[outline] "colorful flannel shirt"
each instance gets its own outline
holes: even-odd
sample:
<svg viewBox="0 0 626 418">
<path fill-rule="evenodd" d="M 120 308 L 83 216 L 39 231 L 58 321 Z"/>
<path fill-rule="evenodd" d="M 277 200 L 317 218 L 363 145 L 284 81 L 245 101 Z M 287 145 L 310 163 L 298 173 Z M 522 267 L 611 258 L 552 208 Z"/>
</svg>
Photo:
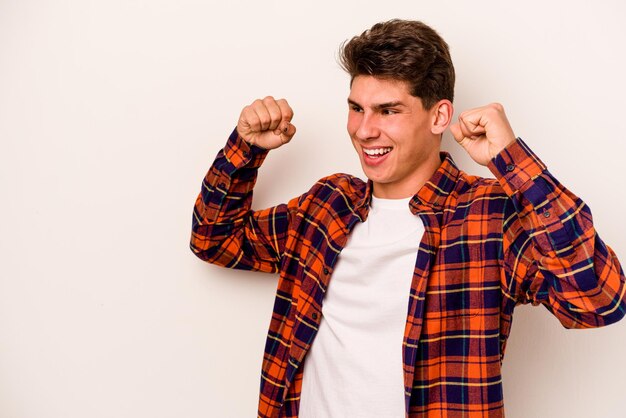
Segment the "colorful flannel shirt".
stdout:
<svg viewBox="0 0 626 418">
<path fill-rule="evenodd" d="M 504 417 L 501 365 L 516 304 L 542 304 L 567 328 L 601 327 L 620 320 L 626 312 L 624 274 L 613 251 L 601 241 L 593 226 L 590 210 L 582 201 L 556 181 L 536 155 L 518 138 L 488 164 L 496 179 L 479 178 L 460 171 L 447 153 L 442 153 L 442 165 L 410 201 L 410 211 L 422 219 L 426 230 L 419 247 L 408 304 L 403 346 L 403 363 L 406 409 L 408 417 Z M 279 273 L 275 303 L 265 347 L 258 412 L 258 417 L 297 417 L 305 357 L 321 322 L 324 296 L 337 261 L 353 226 L 367 218 L 372 184 L 346 174 L 336 174 L 319 180 L 308 192 L 281 205 L 258 211 L 251 210 L 252 192 L 258 169 L 268 152 L 243 141 L 235 130 L 207 173 L 194 207 L 191 249 L 202 260 L 230 268 Z"/>
</svg>

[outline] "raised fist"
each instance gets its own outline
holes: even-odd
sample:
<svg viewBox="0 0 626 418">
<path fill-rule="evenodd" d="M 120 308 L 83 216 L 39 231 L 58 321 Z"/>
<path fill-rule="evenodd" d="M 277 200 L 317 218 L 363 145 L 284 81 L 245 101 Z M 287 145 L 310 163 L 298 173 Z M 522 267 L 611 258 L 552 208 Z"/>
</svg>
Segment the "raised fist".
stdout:
<svg viewBox="0 0 626 418">
<path fill-rule="evenodd" d="M 277 100 L 270 96 L 268 96 L 263 99 L 257 99 L 251 104 L 242 109 L 237 126 L 237 130 L 240 136 L 247 142 L 266 149 L 275 149 L 289 142 L 296 132 L 296 128 L 291 122 L 293 115 L 293 111 L 285 99 L 281 99 Z"/>
<path fill-rule="evenodd" d="M 468 152 L 472 159 L 479 164 L 484 166 L 507 146 L 515 140 L 515 136 L 507 118 L 504 109 L 502 105 L 498 103 L 493 103 L 488 105 L 465 111 L 459 117 L 458 123 L 450 124 L 450 131 L 457 142 Z"/>
</svg>

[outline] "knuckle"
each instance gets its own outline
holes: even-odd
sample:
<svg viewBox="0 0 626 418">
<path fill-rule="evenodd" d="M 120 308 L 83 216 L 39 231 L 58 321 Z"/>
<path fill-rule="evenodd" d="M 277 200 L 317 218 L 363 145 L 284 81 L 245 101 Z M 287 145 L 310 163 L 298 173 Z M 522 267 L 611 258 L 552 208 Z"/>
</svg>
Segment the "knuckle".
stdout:
<svg viewBox="0 0 626 418">
<path fill-rule="evenodd" d="M 283 119 L 285 119 L 289 121 L 292 119 L 293 115 L 293 111 L 290 109 L 286 109 L 282 111 L 282 115 Z"/>
<path fill-rule="evenodd" d="M 253 119 L 253 111 L 252 113 L 250 109 L 247 108 L 242 111 L 239 119 L 242 121 L 247 122 Z"/>
<path fill-rule="evenodd" d="M 290 110 L 292 110 L 291 109 L 286 99 L 283 98 L 276 100 L 277 105 L 278 104 L 281 109 Z"/>
</svg>

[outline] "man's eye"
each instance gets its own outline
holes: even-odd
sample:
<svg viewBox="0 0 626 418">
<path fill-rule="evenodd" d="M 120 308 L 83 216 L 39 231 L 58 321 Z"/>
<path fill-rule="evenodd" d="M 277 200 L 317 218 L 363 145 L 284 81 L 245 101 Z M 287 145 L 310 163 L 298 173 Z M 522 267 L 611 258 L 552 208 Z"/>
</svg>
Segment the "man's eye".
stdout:
<svg viewBox="0 0 626 418">
<path fill-rule="evenodd" d="M 356 112 L 360 112 L 363 110 L 359 107 L 354 105 L 350 107 L 352 111 Z"/>
<path fill-rule="evenodd" d="M 392 115 L 397 113 L 398 112 L 392 109 L 383 109 L 382 112 L 383 115 Z"/>
</svg>

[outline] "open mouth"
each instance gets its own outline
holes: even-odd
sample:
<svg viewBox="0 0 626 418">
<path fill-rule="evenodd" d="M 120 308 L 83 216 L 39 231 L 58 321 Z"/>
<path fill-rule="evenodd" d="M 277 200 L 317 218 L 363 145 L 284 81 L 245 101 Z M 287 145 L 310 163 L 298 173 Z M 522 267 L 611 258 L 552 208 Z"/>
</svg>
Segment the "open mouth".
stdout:
<svg viewBox="0 0 626 418">
<path fill-rule="evenodd" d="M 364 149 L 363 148 L 363 152 L 369 157 L 375 159 L 379 158 L 389 153 L 392 149 L 392 147 L 380 147 L 382 148 Z"/>
</svg>

